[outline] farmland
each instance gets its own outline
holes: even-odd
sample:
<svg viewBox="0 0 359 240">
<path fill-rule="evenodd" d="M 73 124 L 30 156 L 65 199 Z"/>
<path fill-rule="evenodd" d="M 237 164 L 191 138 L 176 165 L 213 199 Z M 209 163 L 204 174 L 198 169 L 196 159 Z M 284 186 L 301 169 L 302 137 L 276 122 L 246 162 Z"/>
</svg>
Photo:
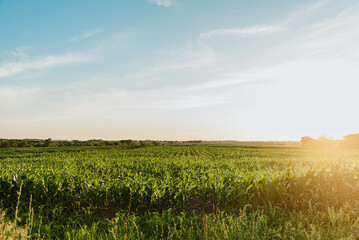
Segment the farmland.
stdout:
<svg viewBox="0 0 359 240">
<path fill-rule="evenodd" d="M 329 150 L 288 148 L 206 145 L 194 145 L 192 146 L 153 146 L 136 148 L 100 147 L 16 148 L 0 149 L 0 237 L 24 232 L 23 238 L 66 239 L 359 239 L 359 150 Z"/>
</svg>

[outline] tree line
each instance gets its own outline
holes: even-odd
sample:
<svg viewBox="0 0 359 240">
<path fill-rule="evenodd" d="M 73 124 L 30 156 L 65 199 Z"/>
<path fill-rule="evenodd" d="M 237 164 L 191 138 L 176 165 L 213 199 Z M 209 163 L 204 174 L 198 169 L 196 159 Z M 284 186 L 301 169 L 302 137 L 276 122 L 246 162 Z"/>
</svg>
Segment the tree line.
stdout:
<svg viewBox="0 0 359 240">
<path fill-rule="evenodd" d="M 130 139 L 126 140 L 111 141 L 98 139 L 88 140 L 83 141 L 77 140 L 53 140 L 50 138 L 46 139 L 0 139 L 0 148 L 28 147 L 53 147 L 76 146 L 118 146 L 129 147 L 152 146 L 156 146 L 164 143 L 160 141 L 148 140 L 134 140 Z"/>
<path fill-rule="evenodd" d="M 154 140 L 134 140 L 130 139 L 122 140 L 104 140 L 100 139 L 84 140 L 53 140 L 50 138 L 46 139 L 0 139 L 0 148 L 30 147 L 55 147 L 78 146 L 117 146 L 122 148 L 135 147 L 151 146 L 168 145 L 175 145 L 196 144 L 200 144 L 203 142 L 200 140 L 180 141 Z"/>
<path fill-rule="evenodd" d="M 306 136 L 301 138 L 301 143 L 303 147 L 320 148 L 359 148 L 359 134 L 350 134 L 345 136 L 344 136 L 342 140 L 333 140 L 333 139 L 329 137 L 324 135 L 316 139 Z"/>
</svg>

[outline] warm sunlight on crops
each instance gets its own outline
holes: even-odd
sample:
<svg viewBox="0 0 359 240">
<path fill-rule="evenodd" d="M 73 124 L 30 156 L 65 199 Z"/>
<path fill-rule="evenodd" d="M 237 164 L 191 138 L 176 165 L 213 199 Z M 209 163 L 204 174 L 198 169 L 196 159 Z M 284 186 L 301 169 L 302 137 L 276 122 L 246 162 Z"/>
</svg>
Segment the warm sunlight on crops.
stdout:
<svg viewBox="0 0 359 240">
<path fill-rule="evenodd" d="M 309 225 L 298 226 L 308 221 L 316 228 L 320 236 L 343 236 L 352 233 L 359 215 L 359 161 L 359 149 L 329 149 L 284 148 L 198 145 L 200 146 L 164 146 L 135 148 L 101 147 L 74 147 L 22 149 L 4 149 L 0 151 L 0 180 L 1 208 L 11 210 L 17 206 L 18 191 L 21 184 L 20 213 L 26 215 L 30 201 L 35 212 L 34 229 L 41 229 L 43 235 L 63 237 L 68 228 L 74 229 L 69 233 L 77 236 L 76 227 L 100 221 L 107 218 L 118 221 L 135 221 L 131 218 L 136 216 L 140 219 L 153 218 L 149 213 L 159 213 L 163 218 L 169 214 L 167 218 L 171 219 L 183 212 L 188 213 L 188 217 L 205 216 L 212 220 L 212 214 L 222 213 L 231 216 L 241 216 L 244 212 L 250 216 L 265 217 L 264 228 L 257 229 L 256 236 L 261 239 L 275 239 L 269 231 L 279 231 L 284 240 L 286 235 L 295 236 L 310 231 Z M 295 224 L 297 230 L 285 233 L 275 227 L 284 224 Z M 170 236 L 169 232 L 151 232 L 159 237 Z M 63 225 L 61 229 L 51 224 L 54 220 Z M 114 225 L 108 225 L 106 230 L 113 231 Z M 116 218 L 118 213 L 124 214 L 120 220 Z M 267 221 L 271 223 L 271 230 L 267 229 Z M 248 218 L 246 224 L 255 224 Z M 216 217 L 228 221 L 226 216 Z M 144 231 L 148 226 L 142 225 Z M 148 237 L 147 232 L 141 232 Z"/>
</svg>

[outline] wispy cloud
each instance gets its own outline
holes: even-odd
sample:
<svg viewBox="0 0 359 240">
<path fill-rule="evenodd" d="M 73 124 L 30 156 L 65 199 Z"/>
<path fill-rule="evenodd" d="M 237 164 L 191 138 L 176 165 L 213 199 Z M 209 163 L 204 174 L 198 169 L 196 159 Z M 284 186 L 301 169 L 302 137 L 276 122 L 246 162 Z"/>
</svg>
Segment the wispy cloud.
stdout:
<svg viewBox="0 0 359 240">
<path fill-rule="evenodd" d="M 159 6 L 168 7 L 174 6 L 175 5 L 175 1 L 173 0 L 149 0 L 149 2 L 155 4 Z"/>
<path fill-rule="evenodd" d="M 211 30 L 207 32 L 202 33 L 198 36 L 201 38 L 210 38 L 216 36 L 237 36 L 252 35 L 267 34 L 281 31 L 285 30 L 284 27 L 278 26 L 273 26 L 275 25 L 271 26 L 255 26 L 240 28 L 223 28 Z"/>
<path fill-rule="evenodd" d="M 99 29 L 96 29 L 92 31 L 87 31 L 80 34 L 76 36 L 75 36 L 68 41 L 73 42 L 81 40 L 92 37 L 96 35 L 101 32 L 101 28 L 97 28 Z"/>
<path fill-rule="evenodd" d="M 29 60 L 29 58 L 25 53 L 21 53 L 19 60 L 11 62 L 6 60 L 0 65 L 0 78 L 13 76 L 19 74 L 28 70 L 37 69 L 42 69 L 56 66 L 60 65 L 64 65 L 83 62 L 87 62 L 93 59 L 91 58 L 93 57 L 79 54 L 69 54 L 57 56 L 47 56 L 34 60 Z"/>
<path fill-rule="evenodd" d="M 211 65 L 217 61 L 217 57 L 215 52 L 210 48 L 196 46 L 196 47 L 189 45 L 178 49 L 167 52 L 164 54 L 168 54 L 172 58 L 166 60 L 162 62 L 158 65 L 153 68 L 156 71 L 162 71 L 188 69 L 194 69 L 203 67 Z"/>
<path fill-rule="evenodd" d="M 300 9 L 290 14 L 284 22 L 288 24 L 299 20 L 305 19 L 313 15 L 314 14 L 329 3 L 332 0 L 319 0 L 306 7 Z"/>
<path fill-rule="evenodd" d="M 3 86 L 5 87 L 0 87 L 0 94 L 2 97 L 10 99 L 11 98 L 16 99 L 17 97 L 29 94 L 33 94 L 39 89 L 35 88 L 18 87 L 8 86 Z"/>
<path fill-rule="evenodd" d="M 252 104 L 263 105 L 267 108 L 266 102 L 274 101 L 273 106 L 281 106 L 271 94 L 281 96 L 304 112 L 317 100 L 318 92 L 310 92 L 310 86 L 316 84 L 316 91 L 323 86 L 334 95 L 337 89 L 341 89 L 339 79 L 343 78 L 350 85 L 354 86 L 358 70 L 356 66 L 359 62 L 357 42 L 359 38 L 357 28 L 359 20 L 358 10 L 353 9 L 345 14 L 335 15 L 325 19 L 313 21 L 299 26 L 283 23 L 272 25 L 228 29 L 224 28 L 214 30 L 200 34 L 199 38 L 205 39 L 219 36 L 233 36 L 244 37 L 240 40 L 231 38 L 221 38 L 216 41 L 193 41 L 185 47 L 180 47 L 176 50 L 168 51 L 161 55 L 161 60 L 153 63 L 150 71 L 144 72 L 138 71 L 136 76 L 131 75 L 130 78 L 138 83 L 137 87 L 142 84 L 158 89 L 168 87 L 186 88 L 187 95 L 183 96 L 177 92 L 172 93 L 173 100 L 172 104 L 179 99 L 199 99 L 203 100 L 212 97 L 213 101 L 207 102 L 214 106 L 216 102 L 221 103 L 225 102 L 229 105 L 237 101 L 246 101 Z M 301 18 L 316 13 L 321 7 L 325 6 L 326 1 L 321 1 L 293 15 Z M 297 101 L 304 92 L 311 96 L 305 102 Z M 261 36 L 262 41 L 253 41 L 245 36 Z M 327 101 L 326 105 L 331 102 L 332 96 L 323 96 Z M 216 98 L 220 93 L 224 97 L 220 99 Z M 280 112 L 279 108 L 271 107 Z M 179 106 L 184 102 L 178 101 Z M 253 97 L 259 95 L 258 100 Z M 269 92 L 267 86 L 271 86 Z M 261 101 L 267 96 L 267 100 Z"/>
<path fill-rule="evenodd" d="M 302 20 L 314 14 L 329 3 L 331 0 L 320 0 L 306 7 L 300 9 L 292 13 L 283 20 L 283 21 L 276 25 L 263 25 L 251 26 L 239 28 L 224 28 L 214 29 L 207 32 L 204 32 L 199 35 L 199 38 L 209 38 L 217 36 L 245 36 L 267 34 L 274 33 L 283 31 L 287 29 L 287 25 L 293 23 L 293 22 Z"/>
</svg>

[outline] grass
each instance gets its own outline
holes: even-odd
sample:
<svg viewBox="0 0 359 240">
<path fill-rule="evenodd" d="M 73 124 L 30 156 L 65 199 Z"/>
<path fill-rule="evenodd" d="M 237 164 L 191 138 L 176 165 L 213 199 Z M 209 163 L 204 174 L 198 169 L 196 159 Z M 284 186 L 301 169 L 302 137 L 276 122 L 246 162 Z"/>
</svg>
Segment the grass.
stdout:
<svg viewBox="0 0 359 240">
<path fill-rule="evenodd" d="M 5 212 L 1 211 L 0 212 L 0 239 L 13 240 L 18 240 L 29 239 L 28 230 L 26 227 L 19 227 L 16 223 L 15 221 L 7 221 L 5 218 Z"/>
</svg>

